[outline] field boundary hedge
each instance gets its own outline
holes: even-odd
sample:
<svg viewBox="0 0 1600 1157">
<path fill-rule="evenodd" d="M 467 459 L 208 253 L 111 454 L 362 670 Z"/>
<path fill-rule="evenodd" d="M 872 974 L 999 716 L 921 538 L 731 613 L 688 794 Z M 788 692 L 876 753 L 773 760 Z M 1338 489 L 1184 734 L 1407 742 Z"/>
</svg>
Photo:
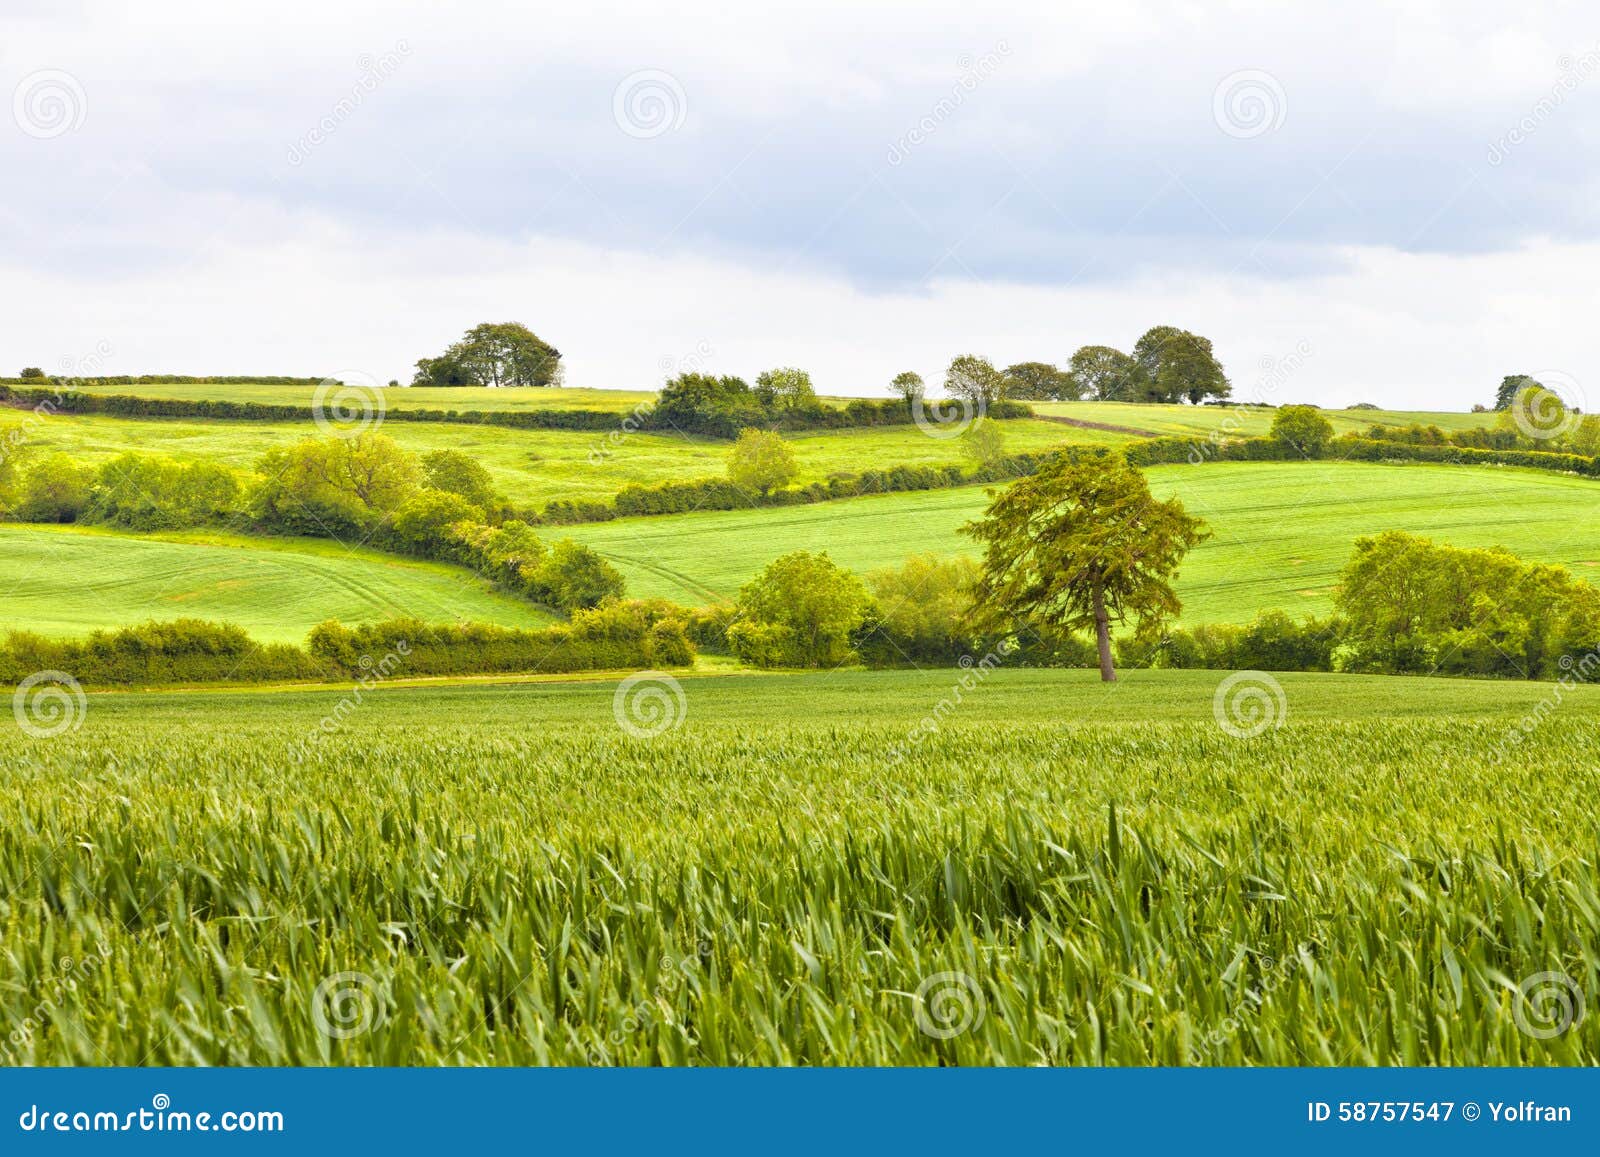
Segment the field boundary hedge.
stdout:
<svg viewBox="0 0 1600 1157">
<path fill-rule="evenodd" d="M 692 665 L 695 650 L 684 639 L 682 622 L 638 603 L 621 603 L 574 615 L 571 623 L 530 630 L 481 623 L 430 624 L 418 619 L 398 618 L 351 627 L 333 621 L 317 625 L 304 645 L 258 642 L 235 624 L 194 619 L 155 621 L 70 639 L 47 638 L 30 632 L 12 632 L 0 641 L 0 683 L 16 686 L 37 673 L 63 673 L 83 687 L 102 688 L 198 684 L 253 684 L 275 682 L 321 682 L 447 675 L 534 673 L 562 674 L 585 671 L 658 669 Z"/>
<path fill-rule="evenodd" d="M 382 420 L 500 426 L 509 428 L 608 432 L 621 429 L 654 432 L 674 431 L 716 438 L 734 438 L 743 427 L 758 425 L 789 431 L 860 428 L 914 424 L 912 409 L 899 402 L 858 399 L 843 407 L 819 406 L 811 410 L 786 412 L 754 418 L 715 414 L 669 420 L 649 403 L 642 403 L 631 411 L 567 409 L 505 411 L 386 408 Z M 310 405 L 202 399 L 153 398 L 124 394 L 89 394 L 63 386 L 38 386 L 31 379 L 0 382 L 0 403 L 17 408 L 49 407 L 54 413 L 101 414 L 131 418 L 191 418 L 248 421 L 315 421 L 316 409 Z M 1002 421 L 1035 417 L 1031 407 L 1016 402 L 996 402 L 989 405 L 987 415 Z M 291 379 L 268 384 L 309 384 L 321 379 Z"/>
</svg>

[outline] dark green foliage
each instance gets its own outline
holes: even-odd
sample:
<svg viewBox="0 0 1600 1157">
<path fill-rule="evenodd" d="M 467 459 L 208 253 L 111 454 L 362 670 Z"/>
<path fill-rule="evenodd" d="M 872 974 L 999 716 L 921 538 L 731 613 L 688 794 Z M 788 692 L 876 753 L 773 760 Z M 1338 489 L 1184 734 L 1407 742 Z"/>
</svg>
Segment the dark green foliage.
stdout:
<svg viewBox="0 0 1600 1157">
<path fill-rule="evenodd" d="M 222 465 L 203 461 L 181 462 L 167 458 L 126 453 L 102 465 L 96 473 L 92 495 L 84 512 L 86 520 L 143 532 L 225 524 L 239 514 L 242 492 L 234 473 Z"/>
<path fill-rule="evenodd" d="M 438 357 L 419 359 L 413 386 L 452 386 L 481 385 L 495 387 L 545 387 L 555 382 L 559 367 L 560 353 L 519 322 L 483 323 L 474 327 Z"/>
<path fill-rule="evenodd" d="M 328 664 L 291 645 L 257 643 L 236 625 L 190 619 L 143 624 L 114 631 L 96 631 L 82 639 L 47 639 L 33 634 L 13 633 L 0 645 L 0 683 L 13 684 L 40 670 L 66 671 L 83 686 L 133 686 L 219 682 L 305 681 L 328 678 L 334 671 Z"/>
</svg>

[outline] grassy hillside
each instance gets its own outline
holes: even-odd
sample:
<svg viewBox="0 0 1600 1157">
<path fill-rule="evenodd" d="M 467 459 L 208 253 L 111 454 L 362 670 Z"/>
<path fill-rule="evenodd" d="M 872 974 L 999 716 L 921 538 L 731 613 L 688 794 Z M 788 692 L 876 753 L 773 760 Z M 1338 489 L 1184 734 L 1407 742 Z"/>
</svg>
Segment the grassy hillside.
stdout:
<svg viewBox="0 0 1600 1157">
<path fill-rule="evenodd" d="M 347 622 L 371 621 L 403 613 L 434 620 L 472 619 L 517 626 L 539 626 L 552 620 L 529 604 L 493 593 L 486 584 L 465 570 L 314 541 L 211 536 L 143 537 L 71 529 L 0 526 L 0 606 L 5 626 L 64 637 L 154 619 L 194 617 L 235 622 L 260 640 L 301 642 L 314 624 L 333 617 Z"/>
<path fill-rule="evenodd" d="M 1125 427 L 1160 436 L 1207 438 L 1214 432 L 1227 437 L 1267 435 L 1275 412 L 1266 408 L 1084 402 L 1029 403 L 1039 415 Z M 1362 432 L 1373 425 L 1396 427 L 1436 425 L 1447 431 L 1493 425 L 1500 415 L 1489 413 L 1387 411 L 1330 409 L 1321 411 L 1339 433 Z M 1121 434 L 1119 440 L 1135 435 Z"/>
<path fill-rule="evenodd" d="M 729 442 L 638 432 L 613 441 L 602 432 L 528 431 L 486 426 L 396 421 L 381 425 L 381 431 L 417 454 L 447 448 L 468 451 L 488 469 L 512 501 L 540 506 L 555 498 L 606 498 L 628 485 L 724 475 Z M 135 419 L 96 415 L 54 415 L 42 420 L 28 419 L 27 443 L 44 451 L 62 451 L 92 463 L 129 451 L 220 461 L 239 469 L 251 469 L 266 450 L 318 432 L 312 424 Z M 831 431 L 790 438 L 803 481 L 825 480 L 830 474 L 903 464 L 945 464 L 965 461 L 958 441 L 929 437 L 913 426 Z M 1007 453 L 1040 450 L 1063 443 L 1104 440 L 1102 435 L 1043 420 L 1001 422 Z M 0 410 L 0 434 L 25 420 L 17 411 Z"/>
<path fill-rule="evenodd" d="M 1582 578 L 1596 574 L 1600 556 L 1600 483 L 1533 471 L 1444 466 L 1323 463 L 1225 463 L 1151 468 L 1147 475 L 1159 496 L 1179 496 L 1210 524 L 1214 536 L 1190 553 L 1178 585 L 1188 622 L 1249 620 L 1258 610 L 1279 607 L 1297 614 L 1328 612 L 1334 583 L 1356 537 L 1388 529 L 1404 529 L 1463 546 L 1503 545 L 1528 558 L 1570 565 Z M 692 601 L 735 594 L 740 584 L 777 554 L 796 549 L 828 550 L 837 561 L 859 571 L 894 563 L 916 551 L 973 552 L 958 527 L 980 514 L 986 500 L 981 487 L 880 496 L 814 506 L 629 520 L 572 528 L 571 534 L 606 554 L 627 576 L 632 593 Z"/>
<path fill-rule="evenodd" d="M 549 388 L 501 389 L 482 387 L 435 388 L 401 388 L 382 390 L 384 406 L 395 409 L 489 410 L 502 411 L 533 410 L 588 410 L 617 412 L 620 416 L 654 397 L 654 391 Z M 73 387 L 85 393 L 193 400 L 213 400 L 291 405 L 311 405 L 319 386 L 263 383 L 207 383 L 203 382 Z"/>
<path fill-rule="evenodd" d="M 618 727 L 611 684 L 379 690 L 347 713 L 349 692 L 91 696 L 77 731 L 0 744 L 0 769 L 15 816 L 0 847 L 0 888 L 15 949 L 0 956 L 0 1018 L 22 1025 L 48 992 L 50 1011 L 8 1042 L 8 1064 L 746 1064 L 1579 1065 L 1600 1061 L 1600 1017 L 1535 1037 L 1513 987 L 1553 969 L 1590 982 L 1600 939 L 1591 815 L 1600 780 L 1591 752 L 1596 688 L 1582 686 L 1497 767 L 1484 757 L 1550 689 L 1532 684 L 1285 674 L 1283 725 L 1247 740 L 1227 736 L 1213 719 L 1214 672 L 1132 672 L 1110 689 L 1088 672 L 994 671 L 902 760 L 893 754 L 954 684 L 952 671 L 685 680 L 662 735 L 632 739 Z M 61 981 L 80 944 L 105 955 Z M 286 754 L 314 728 L 322 737 L 301 764 Z"/>
</svg>

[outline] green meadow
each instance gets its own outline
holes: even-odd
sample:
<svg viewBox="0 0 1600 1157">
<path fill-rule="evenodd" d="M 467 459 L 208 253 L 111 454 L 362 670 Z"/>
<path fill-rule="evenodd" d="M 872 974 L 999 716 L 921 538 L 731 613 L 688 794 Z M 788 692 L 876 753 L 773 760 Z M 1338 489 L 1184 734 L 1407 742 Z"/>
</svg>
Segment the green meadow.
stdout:
<svg viewBox="0 0 1600 1157">
<path fill-rule="evenodd" d="M 215 534 L 140 536 L 81 529 L 0 526 L 0 583 L 7 626 L 55 636 L 74 636 L 152 619 L 197 618 L 234 622 L 262 641 L 301 643 L 314 624 L 329 619 L 363 623 L 400 615 L 412 615 L 436 621 L 477 620 L 512 626 L 546 626 L 553 618 L 527 602 L 496 594 L 486 583 L 462 568 L 408 559 L 322 540 L 252 538 Z"/>
<path fill-rule="evenodd" d="M 1328 612 L 1337 575 L 1357 537 L 1397 528 L 1460 546 L 1504 546 L 1527 558 L 1567 565 L 1583 577 L 1600 567 L 1600 486 L 1589 480 L 1536 471 L 1418 464 L 1319 463 L 1212 463 L 1156 467 L 1146 471 L 1155 494 L 1178 497 L 1209 524 L 1213 536 L 1189 553 L 1177 583 L 1186 622 L 1246 621 L 1263 609 L 1279 608 L 1295 614 Z M 597 549 L 622 570 L 635 594 L 691 601 L 734 597 L 740 585 L 778 554 L 791 550 L 828 550 L 835 561 L 860 573 L 895 564 L 913 552 L 976 553 L 959 527 L 980 515 L 987 500 L 982 486 L 949 490 L 874 496 L 809 506 L 629 519 L 570 528 L 565 532 Z"/>
</svg>

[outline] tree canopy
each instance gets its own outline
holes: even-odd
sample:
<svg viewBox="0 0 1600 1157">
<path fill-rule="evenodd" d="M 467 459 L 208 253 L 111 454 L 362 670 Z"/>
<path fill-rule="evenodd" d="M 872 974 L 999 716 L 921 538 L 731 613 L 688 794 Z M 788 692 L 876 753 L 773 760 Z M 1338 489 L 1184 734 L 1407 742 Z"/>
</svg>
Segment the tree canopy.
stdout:
<svg viewBox="0 0 1600 1157">
<path fill-rule="evenodd" d="M 1185 400 L 1197 405 L 1209 398 L 1222 399 L 1231 395 L 1231 387 L 1208 339 L 1173 326 L 1161 325 L 1147 330 L 1134 347 L 1133 359 L 1137 366 L 1145 401 L 1174 403 Z"/>
<path fill-rule="evenodd" d="M 832 561 L 826 552 L 817 554 L 801 551 L 780 556 L 739 591 L 736 620 L 727 630 L 728 643 L 741 660 L 760 666 L 832 667 L 851 655 L 851 635 L 864 623 L 869 600 L 861 580 Z"/>
<path fill-rule="evenodd" d="M 1109 625 L 1135 617 L 1141 629 L 1149 629 L 1182 609 L 1169 581 L 1188 550 L 1205 536 L 1203 523 L 1187 514 L 1180 500 L 1155 501 L 1143 475 L 1117 454 L 1077 457 L 1062 454 L 992 498 L 983 518 L 963 528 L 984 546 L 982 569 L 974 594 L 981 622 L 1027 624 L 1062 634 L 1093 627 L 1104 681 L 1114 681 Z"/>
<path fill-rule="evenodd" d="M 748 427 L 743 429 L 729 454 L 727 470 L 731 481 L 758 491 L 764 496 L 774 489 L 785 485 L 797 475 L 797 469 L 792 451 L 778 433 Z"/>
<path fill-rule="evenodd" d="M 1076 400 L 1081 396 L 1081 388 L 1072 374 L 1049 363 L 1032 361 L 1009 365 L 1004 372 L 1005 383 L 1004 396 L 1014 399 L 1047 401 Z"/>
<path fill-rule="evenodd" d="M 961 399 L 975 406 L 986 405 L 1003 397 L 1006 383 L 1004 375 L 988 360 L 976 355 L 959 355 L 952 360 L 946 372 L 945 389 L 951 397 Z"/>
<path fill-rule="evenodd" d="M 1138 387 L 1139 379 L 1139 366 L 1130 355 L 1111 347 L 1102 345 L 1086 345 L 1078 349 L 1069 361 L 1069 370 L 1078 390 L 1078 396 L 1107 401 L 1141 401 Z"/>
<path fill-rule="evenodd" d="M 1320 458 L 1334 436 L 1334 429 L 1331 423 L 1316 407 L 1308 405 L 1289 405 L 1280 408 L 1274 416 L 1270 432 L 1272 438 L 1291 447 L 1306 458 Z"/>
<path fill-rule="evenodd" d="M 520 323 L 479 323 L 438 357 L 419 359 L 413 383 L 417 386 L 439 386 L 544 387 L 557 383 L 560 353 Z"/>
</svg>

